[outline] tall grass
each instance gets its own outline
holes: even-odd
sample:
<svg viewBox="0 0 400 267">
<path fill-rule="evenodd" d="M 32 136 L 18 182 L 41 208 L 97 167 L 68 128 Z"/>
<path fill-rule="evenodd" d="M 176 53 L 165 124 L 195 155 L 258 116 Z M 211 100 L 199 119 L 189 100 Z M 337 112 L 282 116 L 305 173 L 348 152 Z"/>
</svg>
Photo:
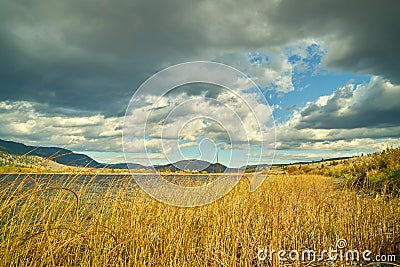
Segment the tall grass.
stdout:
<svg viewBox="0 0 400 267">
<path fill-rule="evenodd" d="M 5 266 L 264 266 L 268 264 L 277 265 L 276 257 L 272 262 L 260 262 L 257 258 L 257 251 L 267 245 L 274 250 L 287 250 L 308 248 L 319 251 L 334 246 L 339 238 L 347 239 L 349 248 L 361 250 L 369 249 L 375 254 L 381 253 L 400 254 L 400 205 L 398 198 L 366 197 L 349 190 L 336 189 L 330 178 L 314 175 L 270 176 L 258 190 L 252 193 L 248 193 L 248 180 L 244 179 L 225 197 L 207 206 L 188 208 L 175 207 L 156 201 L 134 186 L 130 179 L 116 180 L 105 188 L 94 188 L 91 181 L 77 184 L 78 176 L 68 176 L 56 183 L 50 178 L 47 182 L 37 181 L 32 177 L 2 185 L 0 190 L 3 197 L 0 207 L 0 265 Z"/>
</svg>

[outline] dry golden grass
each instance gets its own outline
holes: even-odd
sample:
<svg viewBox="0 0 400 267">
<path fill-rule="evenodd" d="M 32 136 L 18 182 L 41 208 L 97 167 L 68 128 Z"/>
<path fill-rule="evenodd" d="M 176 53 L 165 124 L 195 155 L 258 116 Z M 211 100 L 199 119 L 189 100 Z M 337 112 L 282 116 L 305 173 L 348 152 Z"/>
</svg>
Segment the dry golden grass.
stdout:
<svg viewBox="0 0 400 267">
<path fill-rule="evenodd" d="M 89 184 L 77 185 L 75 181 L 78 177 L 69 178 L 53 186 L 39 183 L 28 188 L 11 184 L 1 186 L 2 201 L 0 208 L 0 265 L 5 266 L 265 266 L 266 262 L 257 261 L 257 250 L 267 245 L 276 250 L 309 249 L 321 250 L 334 246 L 337 239 L 344 238 L 349 242 L 348 247 L 360 250 L 369 249 L 375 254 L 399 254 L 400 232 L 400 205 L 398 198 L 358 196 L 356 192 L 334 188 L 333 179 L 320 176 L 301 175 L 297 176 L 271 176 L 253 193 L 248 193 L 248 182 L 245 178 L 225 197 L 207 206 L 188 208 L 175 207 L 156 201 L 138 189 L 129 187 L 130 181 L 116 181 L 113 186 L 97 193 Z M 272 265 L 277 265 L 276 258 Z"/>
</svg>

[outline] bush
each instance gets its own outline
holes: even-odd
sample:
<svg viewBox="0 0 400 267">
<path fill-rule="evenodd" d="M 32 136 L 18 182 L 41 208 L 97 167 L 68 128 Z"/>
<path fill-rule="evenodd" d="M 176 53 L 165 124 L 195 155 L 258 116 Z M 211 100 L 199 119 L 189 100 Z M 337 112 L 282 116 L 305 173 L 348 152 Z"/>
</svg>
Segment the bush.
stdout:
<svg viewBox="0 0 400 267">
<path fill-rule="evenodd" d="M 347 169 L 347 175 L 345 175 L 347 179 L 346 183 L 348 187 L 355 189 L 361 189 L 370 191 L 374 191 L 386 194 L 394 194 L 398 195 L 400 192 L 400 148 L 392 149 L 394 148 L 389 148 L 384 151 L 357 158 Z"/>
<path fill-rule="evenodd" d="M 298 167 L 294 166 L 295 165 L 291 165 L 287 167 L 287 171 L 289 174 L 293 174 L 298 172 Z"/>
</svg>

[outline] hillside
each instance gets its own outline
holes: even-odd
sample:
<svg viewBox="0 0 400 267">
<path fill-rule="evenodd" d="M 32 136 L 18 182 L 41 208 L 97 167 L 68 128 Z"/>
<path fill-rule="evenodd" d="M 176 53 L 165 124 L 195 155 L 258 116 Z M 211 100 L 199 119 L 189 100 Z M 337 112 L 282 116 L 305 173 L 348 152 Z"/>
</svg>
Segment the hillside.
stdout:
<svg viewBox="0 0 400 267">
<path fill-rule="evenodd" d="M 156 169 L 162 171 L 166 170 L 173 171 L 185 170 L 194 171 L 205 171 L 211 173 L 219 172 L 223 172 L 228 168 L 224 165 L 219 163 L 210 163 L 206 161 L 198 160 L 183 160 L 172 164 L 163 165 L 155 166 Z"/>
<path fill-rule="evenodd" d="M 111 164 L 101 163 L 84 154 L 76 153 L 70 150 L 58 147 L 29 146 L 24 144 L 11 141 L 0 140 L 0 151 L 11 155 L 20 156 L 24 157 L 18 160 L 15 157 L 14 160 L 19 167 L 19 162 L 23 162 L 26 160 L 25 156 L 34 156 L 39 157 L 47 161 L 67 166 L 76 167 L 94 168 L 106 170 L 107 169 L 115 169 L 117 172 L 125 170 L 129 167 L 129 169 L 142 170 L 150 170 L 153 168 L 136 163 L 121 163 Z M 205 171 L 210 173 L 230 171 L 237 171 L 237 169 L 231 168 L 219 163 L 210 163 L 206 161 L 192 159 L 194 160 L 184 160 L 164 165 L 158 165 L 153 167 L 157 170 L 164 171 L 178 171 L 182 170 L 195 171 Z M 239 169 L 245 170 L 250 172 L 255 170 L 257 166 L 252 165 L 250 166 L 244 166 Z M 266 167 L 265 163 L 264 165 L 258 165 L 258 167 Z M 49 169 L 60 169 L 60 166 Z M 31 165 L 37 166 L 41 164 L 35 163 Z"/>
<path fill-rule="evenodd" d="M 55 172 L 66 171 L 69 166 L 63 165 L 55 162 L 51 160 L 47 160 L 43 158 L 38 156 L 20 155 L 15 155 L 4 152 L 0 152 L 0 172 L 4 173 L 5 172 Z"/>
<path fill-rule="evenodd" d="M 55 162 L 60 164 L 72 166 L 88 167 L 92 167 L 96 168 L 105 166 L 86 155 L 82 154 L 75 153 L 70 150 L 57 147 L 46 147 L 28 146 L 17 142 L 0 140 L 0 151 L 16 155 L 27 155 L 43 157 L 43 158 L 50 159 Z"/>
<path fill-rule="evenodd" d="M 43 158 L 47 160 L 51 160 L 52 162 L 68 166 L 77 167 L 84 167 L 88 168 L 127 169 L 127 163 L 122 163 L 110 164 L 100 163 L 88 156 L 84 154 L 76 153 L 70 150 L 58 147 L 46 147 L 28 146 L 21 143 L 10 141 L 5 141 L 0 139 L 0 152 L 3 152 L 14 155 L 23 156 L 29 155 L 30 156 L 35 156 Z M 134 169 L 147 169 L 148 167 L 135 163 L 128 163 L 129 168 Z"/>
<path fill-rule="evenodd" d="M 352 189 L 355 189 L 372 192 L 378 192 L 386 194 L 391 194 L 400 195 L 400 148 L 386 148 L 388 149 L 361 157 L 356 158 L 341 170 L 342 174 L 346 179 L 346 186 Z"/>
<path fill-rule="evenodd" d="M 131 169 L 150 169 L 152 168 L 135 163 L 122 163 L 110 164 L 100 163 L 88 156 L 83 154 L 75 153 L 72 151 L 67 149 L 56 147 L 46 147 L 28 146 L 17 142 L 0 140 L 0 152 L 4 152 L 13 155 L 22 156 L 21 159 L 14 158 L 15 163 L 27 161 L 27 156 L 35 156 L 39 157 L 43 160 L 44 159 L 52 161 L 59 164 L 76 167 L 102 168 L 113 169 L 127 169 L 127 165 Z M 165 170 L 176 171 L 182 170 L 215 172 L 223 172 L 228 168 L 221 164 L 215 164 L 199 160 L 184 160 L 171 164 L 155 166 L 156 169 L 161 171 Z M 37 163 L 28 164 L 28 166 L 32 165 L 37 166 Z M 33 157 L 28 159 L 34 159 Z"/>
</svg>

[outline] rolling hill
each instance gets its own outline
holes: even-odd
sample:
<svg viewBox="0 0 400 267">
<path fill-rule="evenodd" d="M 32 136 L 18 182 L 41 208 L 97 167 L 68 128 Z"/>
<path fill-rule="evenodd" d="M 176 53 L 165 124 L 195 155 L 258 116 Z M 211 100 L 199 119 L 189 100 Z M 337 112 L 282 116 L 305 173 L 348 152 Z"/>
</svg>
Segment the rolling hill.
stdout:
<svg viewBox="0 0 400 267">
<path fill-rule="evenodd" d="M 154 166 L 156 170 L 165 170 L 176 171 L 180 170 L 199 171 L 206 171 L 210 173 L 220 172 L 224 172 L 227 168 L 225 165 L 218 163 L 210 163 L 206 161 L 200 160 L 184 160 L 173 163 L 164 165 L 162 165 Z"/>
<path fill-rule="evenodd" d="M 62 148 L 56 147 L 48 147 L 28 146 L 21 143 L 10 141 L 0 140 L 0 150 L 7 153 L 17 155 L 26 155 L 37 156 L 47 158 L 57 163 L 70 166 L 90 167 L 95 168 L 100 168 L 106 166 L 98 162 L 86 155 L 82 154 L 75 153 L 70 150 Z"/>
<path fill-rule="evenodd" d="M 153 169 L 150 167 L 135 163 L 123 163 L 109 164 L 101 163 L 84 154 L 76 153 L 70 150 L 58 147 L 28 146 L 24 144 L 11 141 L 0 140 L 0 152 L 4 152 L 9 154 L 22 156 L 26 155 L 39 157 L 49 159 L 57 163 L 69 166 L 80 167 L 100 168 L 119 169 L 126 169 L 128 165 L 130 169 Z M 223 172 L 228 168 L 221 164 L 215 164 L 199 160 L 183 160 L 172 164 L 153 166 L 157 170 L 168 170 L 173 171 L 182 170 L 216 172 Z"/>
</svg>

